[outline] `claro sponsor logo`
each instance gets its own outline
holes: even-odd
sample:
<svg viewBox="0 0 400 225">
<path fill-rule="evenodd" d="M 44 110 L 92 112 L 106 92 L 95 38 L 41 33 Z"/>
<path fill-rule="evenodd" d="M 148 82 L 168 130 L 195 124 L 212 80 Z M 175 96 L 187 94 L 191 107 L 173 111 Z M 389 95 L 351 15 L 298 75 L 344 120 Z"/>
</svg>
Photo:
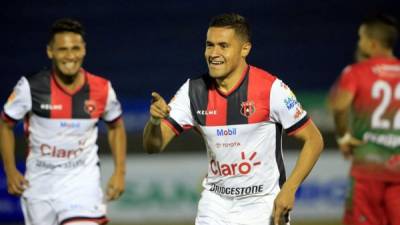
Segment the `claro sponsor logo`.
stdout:
<svg viewBox="0 0 400 225">
<path fill-rule="evenodd" d="M 254 162 L 252 162 L 255 157 L 258 154 L 255 152 L 253 152 L 247 161 L 246 156 L 244 152 L 241 152 L 241 161 L 240 161 L 236 163 L 223 163 L 213 159 L 213 160 L 210 161 L 210 167 L 212 174 L 221 176 L 225 176 L 244 175 L 248 174 L 252 171 L 254 167 L 260 165 L 261 163 L 260 161 Z"/>
<path fill-rule="evenodd" d="M 40 147 L 41 155 L 43 156 L 47 156 L 57 158 L 74 158 L 81 154 L 83 151 L 83 149 L 82 148 L 72 149 L 67 149 L 57 148 L 56 146 L 52 146 L 47 144 L 42 144 Z"/>
<path fill-rule="evenodd" d="M 237 135 L 237 129 L 235 128 L 229 128 L 227 129 L 217 129 L 217 136 L 233 136 Z"/>
</svg>

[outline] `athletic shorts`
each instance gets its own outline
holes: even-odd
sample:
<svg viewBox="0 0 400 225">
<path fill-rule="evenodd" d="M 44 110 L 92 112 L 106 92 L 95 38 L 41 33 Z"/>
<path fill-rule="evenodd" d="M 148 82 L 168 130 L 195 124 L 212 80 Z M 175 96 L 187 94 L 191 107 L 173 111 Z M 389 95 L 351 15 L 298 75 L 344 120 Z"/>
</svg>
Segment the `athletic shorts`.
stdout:
<svg viewBox="0 0 400 225">
<path fill-rule="evenodd" d="M 195 225 L 268 225 L 273 224 L 272 212 L 273 210 L 273 205 L 276 195 L 255 196 L 242 198 L 225 198 L 207 190 L 203 190 L 198 206 L 198 210 Z M 289 223 L 285 224 L 289 225 Z"/>
<path fill-rule="evenodd" d="M 104 202 L 103 192 L 101 188 L 99 170 L 97 166 L 90 168 L 86 168 L 79 173 L 53 176 L 50 178 L 54 179 L 42 184 L 32 181 L 31 190 L 21 197 L 21 203 L 26 225 L 65 225 L 73 221 L 92 221 L 101 224 L 107 224 L 108 220 L 106 216 L 106 206 Z M 41 187 L 45 188 L 46 184 L 49 190 L 38 192 Z"/>
<path fill-rule="evenodd" d="M 373 180 L 352 178 L 350 187 L 346 202 L 345 212 L 344 214 L 343 223 L 347 225 L 384 225 L 388 224 L 393 225 L 400 225 L 400 183 L 396 183 Z"/>
</svg>

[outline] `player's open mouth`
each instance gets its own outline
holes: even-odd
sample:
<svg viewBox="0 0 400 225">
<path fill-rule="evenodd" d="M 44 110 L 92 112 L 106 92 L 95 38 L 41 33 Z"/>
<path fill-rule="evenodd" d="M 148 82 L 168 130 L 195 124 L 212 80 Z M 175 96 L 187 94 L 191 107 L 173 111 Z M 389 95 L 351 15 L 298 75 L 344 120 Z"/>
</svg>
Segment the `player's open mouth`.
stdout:
<svg viewBox="0 0 400 225">
<path fill-rule="evenodd" d="M 65 63 L 62 64 L 68 69 L 72 69 L 75 68 L 76 64 L 75 62 L 67 62 Z"/>
<path fill-rule="evenodd" d="M 223 61 L 209 60 L 209 64 L 214 65 L 220 65 L 224 63 Z"/>
</svg>

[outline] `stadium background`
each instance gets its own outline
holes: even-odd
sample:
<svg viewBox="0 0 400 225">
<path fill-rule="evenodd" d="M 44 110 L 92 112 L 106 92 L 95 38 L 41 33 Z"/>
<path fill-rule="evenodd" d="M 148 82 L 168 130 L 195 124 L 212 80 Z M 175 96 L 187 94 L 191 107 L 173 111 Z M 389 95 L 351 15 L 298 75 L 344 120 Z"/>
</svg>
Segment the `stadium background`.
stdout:
<svg viewBox="0 0 400 225">
<path fill-rule="evenodd" d="M 111 80 L 123 105 L 128 134 L 129 163 L 142 167 L 133 167 L 134 173 L 129 174 L 128 191 L 120 202 L 111 204 L 110 214 L 115 215 L 111 224 L 120 225 L 117 220 L 123 218 L 113 212 L 123 207 L 141 212 L 146 210 L 159 216 L 159 220 L 147 220 L 155 223 L 167 221 L 171 224 L 192 224 L 192 215 L 198 195 L 197 189 L 200 178 L 194 177 L 187 185 L 192 186 L 190 207 L 185 207 L 186 202 L 180 202 L 177 209 L 164 216 L 160 211 L 178 206 L 167 201 L 161 202 L 163 190 L 170 188 L 169 182 L 151 183 L 162 179 L 163 172 L 167 178 L 182 177 L 183 171 L 189 170 L 198 159 L 205 156 L 202 140 L 190 132 L 175 140 L 163 155 L 155 157 L 144 155 L 141 145 L 141 130 L 148 116 L 149 95 L 155 89 L 169 100 L 177 89 L 188 77 L 199 75 L 206 70 L 203 54 L 205 35 L 209 19 L 214 15 L 225 12 L 237 12 L 248 18 L 253 30 L 253 48 L 248 60 L 252 64 L 266 69 L 284 80 L 293 90 L 324 134 L 327 149 L 323 156 L 326 164 L 335 168 L 321 167 L 315 173 L 316 181 L 311 177 L 298 194 L 300 201 L 295 210 L 301 211 L 298 224 L 327 224 L 331 220 L 333 225 L 339 220 L 345 187 L 347 164 L 336 154 L 331 119 L 325 107 L 325 99 L 327 91 L 345 65 L 351 62 L 357 38 L 357 28 L 363 17 L 371 13 L 383 11 L 396 15 L 400 6 L 399 0 L 326 0 L 292 1 L 286 0 L 250 1 L 210 1 L 155 0 L 143 1 L 56 1 L 52 0 L 32 1 L 15 0 L 0 3 L 1 43 L 0 59 L 2 68 L 0 92 L 0 102 L 2 106 L 20 76 L 32 73 L 50 65 L 45 53 L 48 29 L 54 20 L 61 17 L 71 17 L 81 20 L 86 27 L 88 52 L 84 66 L 88 70 Z M 0 171 L 0 224 L 22 223 L 17 199 L 7 195 L 4 175 Z M 17 128 L 17 156 L 22 169 L 25 149 L 21 124 Z M 99 142 L 101 155 L 106 169 L 110 162 L 108 146 L 102 129 Z M 297 154 L 298 143 L 287 138 L 284 143 L 289 159 Z M 122 224 L 151 225 L 143 216 L 130 218 Z M 319 174 L 335 170 L 339 173 L 333 175 L 326 181 Z M 303 209 L 314 209 L 328 206 L 327 210 L 312 214 Z M 151 192 L 134 192 L 147 187 L 158 187 Z M 188 210 L 185 217 L 178 213 Z M 151 167 L 154 172 L 145 173 Z M 153 176 L 155 180 L 148 180 L 148 176 Z M 177 189 L 180 194 L 185 190 Z M 334 205 L 325 204 L 334 201 Z M 141 161 L 149 162 L 146 166 Z"/>
</svg>

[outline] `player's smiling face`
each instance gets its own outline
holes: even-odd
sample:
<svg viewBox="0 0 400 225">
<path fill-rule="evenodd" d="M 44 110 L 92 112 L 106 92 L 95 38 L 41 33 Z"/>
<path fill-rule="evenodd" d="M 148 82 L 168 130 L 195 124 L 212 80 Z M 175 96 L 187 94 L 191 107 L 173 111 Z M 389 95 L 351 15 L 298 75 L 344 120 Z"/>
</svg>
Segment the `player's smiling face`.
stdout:
<svg viewBox="0 0 400 225">
<path fill-rule="evenodd" d="M 47 47 L 47 52 L 48 56 L 53 62 L 54 69 L 61 75 L 68 76 L 76 76 L 79 72 L 83 62 L 86 52 L 85 43 L 81 35 L 71 32 L 65 32 L 61 33 L 57 33 Z"/>
<path fill-rule="evenodd" d="M 245 63 L 245 58 L 248 54 L 250 49 L 248 47 L 250 43 L 243 41 L 235 32 L 235 30 L 229 27 L 210 27 L 207 32 L 207 36 L 205 52 L 205 57 L 208 67 L 210 76 L 214 78 L 222 79 L 236 72 L 239 67 L 240 63 Z M 240 70 L 239 73 L 243 73 Z"/>
</svg>

